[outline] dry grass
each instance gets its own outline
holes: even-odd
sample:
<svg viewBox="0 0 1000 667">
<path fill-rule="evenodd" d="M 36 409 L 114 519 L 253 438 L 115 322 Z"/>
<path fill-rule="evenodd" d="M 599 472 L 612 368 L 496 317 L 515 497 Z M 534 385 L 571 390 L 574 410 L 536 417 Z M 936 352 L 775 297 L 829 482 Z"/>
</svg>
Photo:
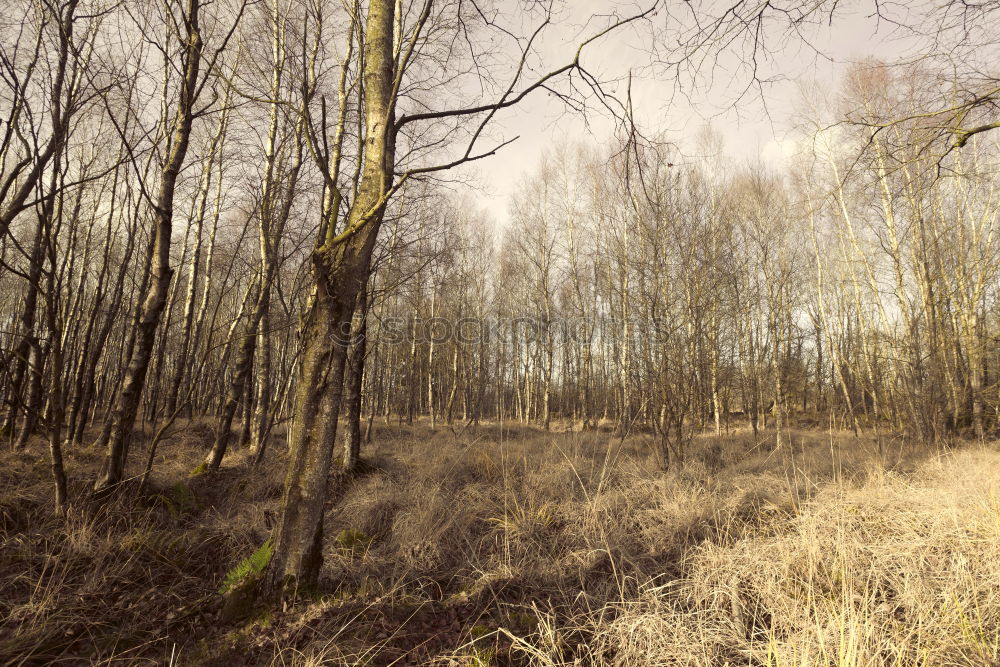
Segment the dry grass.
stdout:
<svg viewBox="0 0 1000 667">
<path fill-rule="evenodd" d="M 225 487 L 209 479 L 189 479 L 177 464 L 165 465 L 141 499 L 130 495 L 99 506 L 88 501 L 88 482 L 94 480 L 100 455 L 86 448 L 70 455 L 71 497 L 77 500 L 63 521 L 51 515 L 51 488 L 43 444 L 27 452 L 4 452 L 0 467 L 0 664 L 103 664 L 170 663 L 183 637 L 200 633 L 215 604 L 217 581 L 231 563 L 259 538 L 246 521 L 229 524 L 213 509 L 214 499 Z M 196 427 L 172 447 L 172 456 L 187 463 L 204 449 L 204 435 Z"/>
<path fill-rule="evenodd" d="M 584 649 L 589 661 L 625 665 L 996 665 L 1000 659 L 1000 575 L 1000 509 L 997 504 L 999 454 L 979 449 L 933 459 L 908 476 L 892 474 L 873 476 L 860 485 L 828 484 L 795 512 L 769 507 L 770 526 L 754 528 L 735 540 L 705 542 L 686 555 L 683 577 L 665 582 L 647 581 L 637 592 L 587 617 L 576 619 L 593 640 Z"/>
<path fill-rule="evenodd" d="M 0 654 L 37 662 L 81 655 L 94 662 L 146 660 L 174 664 L 681 665 L 994 665 L 1000 655 L 1000 557 L 996 556 L 1000 525 L 996 496 L 1000 455 L 987 447 L 942 454 L 899 441 L 876 443 L 840 433 L 795 430 L 782 448 L 757 445 L 746 432 L 696 438 L 685 466 L 660 472 L 648 435 L 620 439 L 606 432 L 543 433 L 531 427 L 488 425 L 475 429 L 381 426 L 362 473 L 342 486 L 327 516 L 322 592 L 285 611 L 250 610 L 234 622 L 222 623 L 217 588 L 227 569 L 262 543 L 280 492 L 280 442 L 262 470 L 243 468 L 238 454 L 220 474 L 188 478 L 204 450 L 206 435 L 197 424 L 162 450 L 152 496 L 135 506 L 111 506 L 99 512 L 78 508 L 63 527 L 48 516 L 44 468 L 35 462 L 40 452 L 10 459 L 25 469 L 7 474 L 0 508 L 4 545 L 0 575 Z M 78 470 L 89 463 L 83 452 L 72 460 Z"/>
</svg>

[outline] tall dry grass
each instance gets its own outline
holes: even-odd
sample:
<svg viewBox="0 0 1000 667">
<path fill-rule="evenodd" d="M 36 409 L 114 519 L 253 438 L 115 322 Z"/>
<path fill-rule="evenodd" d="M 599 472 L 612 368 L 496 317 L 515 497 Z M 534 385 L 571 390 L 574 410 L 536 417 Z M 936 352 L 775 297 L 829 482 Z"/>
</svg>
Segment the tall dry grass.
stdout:
<svg viewBox="0 0 1000 667">
<path fill-rule="evenodd" d="M 219 474 L 188 478 L 206 443 L 195 427 L 185 440 L 166 445 L 148 499 L 103 517 L 84 514 L 59 529 L 38 503 L 30 513 L 10 510 L 14 497 L 35 494 L 41 504 L 43 487 L 22 484 L 0 501 L 0 511 L 17 516 L 3 527 L 3 540 L 29 544 L 4 560 L 0 577 L 21 587 L 1 595 L 0 654 L 30 657 L 79 655 L 98 662 L 123 656 L 177 664 L 570 665 L 993 665 L 999 656 L 1000 566 L 995 556 L 1000 519 L 995 499 L 999 453 L 983 446 L 946 454 L 899 440 L 876 443 L 844 433 L 793 430 L 780 449 L 743 431 L 724 437 L 698 436 L 685 463 L 663 472 L 649 436 L 587 432 L 545 433 L 531 427 L 500 425 L 457 429 L 379 426 L 360 474 L 342 483 L 328 511 L 321 590 L 285 610 L 257 607 L 227 618 L 216 593 L 226 570 L 261 544 L 280 501 L 281 443 L 261 470 L 244 467 L 238 453 Z M 111 623 L 109 610 L 137 620 L 139 630 L 112 645 L 95 629 Z M 28 536 L 41 524 L 54 536 L 51 543 L 32 542 Z M 97 614 L 93 591 L 119 601 Z M 53 575 L 46 562 L 67 562 L 69 575 Z M 92 619 L 67 640 L 65 632 L 85 614 Z"/>
<path fill-rule="evenodd" d="M 647 580 L 635 591 L 565 625 L 585 632 L 590 641 L 579 648 L 587 663 L 623 665 L 993 665 L 1000 664 L 1000 508 L 997 503 L 999 455 L 994 451 L 976 450 L 930 459 L 909 475 L 888 473 L 871 475 L 861 484 L 833 483 L 824 485 L 798 508 L 763 507 L 753 524 L 692 548 L 684 559 L 682 576 L 668 581 Z M 538 655 L 539 637 L 523 639 L 524 647 Z M 551 652 L 538 664 L 562 664 L 561 658 Z"/>
<path fill-rule="evenodd" d="M 97 505 L 89 499 L 89 490 L 101 461 L 101 453 L 87 447 L 68 454 L 72 504 L 64 519 L 52 515 L 51 485 L 44 444 L 36 441 L 27 452 L 4 451 L 0 457 L 0 664 L 25 665 L 76 664 L 178 664 L 174 659 L 187 638 L 203 636 L 218 610 L 217 583 L 228 567 L 260 538 L 259 530 L 248 520 L 231 521 L 226 515 L 239 511 L 248 517 L 264 480 L 250 479 L 234 503 L 221 502 L 240 481 L 231 471 L 214 479 L 188 477 L 211 435 L 196 423 L 160 457 L 160 469 L 143 495 L 135 496 L 140 467 L 129 469 L 131 481 L 125 495 Z M 137 467 L 144 456 L 135 454 Z"/>
</svg>

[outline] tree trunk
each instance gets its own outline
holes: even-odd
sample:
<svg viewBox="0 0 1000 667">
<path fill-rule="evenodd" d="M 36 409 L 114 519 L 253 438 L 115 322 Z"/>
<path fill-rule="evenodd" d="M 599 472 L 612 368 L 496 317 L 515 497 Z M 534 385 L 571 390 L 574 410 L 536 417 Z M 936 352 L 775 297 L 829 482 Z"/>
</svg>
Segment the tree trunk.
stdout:
<svg viewBox="0 0 1000 667">
<path fill-rule="evenodd" d="M 41 396 L 41 374 L 44 363 L 44 356 L 36 334 L 36 311 L 42 271 L 45 225 L 44 218 L 40 217 L 37 226 L 28 271 L 27 289 L 18 332 L 19 342 L 13 353 L 12 401 L 4 423 L 4 431 L 9 430 L 13 436 L 17 421 L 17 413 L 23 409 L 25 418 L 17 437 L 15 447 L 19 448 L 24 446 L 37 425 Z"/>
<path fill-rule="evenodd" d="M 365 138 L 364 165 L 357 193 L 348 212 L 344 231 L 336 235 L 336 215 L 326 218 L 326 237 L 312 255 L 315 287 L 303 330 L 303 356 L 294 404 L 282 512 L 273 540 L 273 554 L 266 576 L 266 587 L 270 592 L 293 591 L 299 586 L 310 587 L 316 585 L 322 558 L 323 519 L 347 353 L 346 343 L 328 335 L 333 331 L 348 331 L 357 295 L 367 282 L 372 252 L 382 219 L 393 174 L 394 148 L 392 96 L 393 92 L 395 0 L 371 0 L 366 22 L 363 63 Z"/>
<path fill-rule="evenodd" d="M 343 469 L 348 472 L 353 472 L 358 463 L 362 441 L 361 420 L 362 392 L 367 342 L 367 298 L 366 289 L 362 289 L 358 296 L 352 326 L 352 338 L 347 358 L 346 403 L 346 417 L 343 459 Z"/>
<path fill-rule="evenodd" d="M 241 402 L 251 400 L 247 393 L 247 379 L 251 371 L 256 347 L 257 330 L 261 320 L 266 302 L 264 295 L 266 288 L 262 285 L 258 294 L 254 309 L 248 319 L 247 328 L 240 341 L 236 360 L 224 402 L 219 414 L 219 419 L 212 448 L 205 459 L 205 463 L 209 469 L 218 469 L 227 451 L 231 436 L 232 425 Z"/>
<path fill-rule="evenodd" d="M 193 118 L 193 109 L 197 92 L 202 44 L 198 23 L 200 0 L 189 0 L 186 15 L 187 42 L 184 51 L 186 61 L 183 80 L 176 111 L 172 147 L 161 171 L 160 184 L 154 207 L 155 225 L 151 272 L 152 279 L 144 300 L 138 324 L 137 340 L 112 417 L 112 424 L 103 472 L 93 487 L 96 493 L 104 493 L 114 488 L 122 481 L 131 438 L 160 319 L 165 306 L 173 271 L 170 265 L 170 249 L 175 185 L 187 152 Z"/>
</svg>

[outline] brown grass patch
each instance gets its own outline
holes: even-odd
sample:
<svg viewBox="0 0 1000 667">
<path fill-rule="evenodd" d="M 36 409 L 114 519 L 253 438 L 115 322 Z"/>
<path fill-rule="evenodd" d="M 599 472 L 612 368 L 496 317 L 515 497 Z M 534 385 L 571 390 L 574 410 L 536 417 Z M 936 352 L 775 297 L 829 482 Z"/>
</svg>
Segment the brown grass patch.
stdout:
<svg viewBox="0 0 1000 667">
<path fill-rule="evenodd" d="M 4 454 L 0 503 L 0 654 L 34 664 L 69 659 L 187 664 L 560 665 L 778 665 L 989 664 L 999 656 L 1000 568 L 994 555 L 1000 523 L 995 497 L 999 454 L 982 448 L 943 455 L 897 441 L 875 442 L 842 433 L 791 431 L 778 449 L 744 430 L 695 438 L 686 463 L 663 473 L 650 435 L 566 430 L 547 433 L 523 425 L 452 428 L 381 426 L 366 453 L 363 472 L 339 487 L 327 517 L 321 591 L 290 610 L 252 610 L 227 626 L 221 621 L 218 588 L 225 572 L 263 543 L 280 504 L 283 452 L 279 441 L 261 469 L 247 468 L 239 451 L 216 473 L 190 477 L 212 439 L 210 427 L 197 421 L 163 444 L 147 496 L 98 508 L 78 503 L 64 523 L 52 518 L 43 449 Z M 100 458 L 87 450 L 68 453 L 75 497 L 81 498 Z"/>
</svg>

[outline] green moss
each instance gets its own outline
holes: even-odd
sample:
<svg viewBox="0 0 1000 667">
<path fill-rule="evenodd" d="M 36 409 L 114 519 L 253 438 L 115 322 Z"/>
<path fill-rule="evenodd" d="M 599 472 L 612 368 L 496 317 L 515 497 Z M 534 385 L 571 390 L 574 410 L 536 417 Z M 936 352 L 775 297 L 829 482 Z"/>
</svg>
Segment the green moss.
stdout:
<svg viewBox="0 0 1000 667">
<path fill-rule="evenodd" d="M 369 548 L 374 538 L 359 530 L 353 529 L 345 529 L 338 534 L 335 541 L 339 548 L 345 551 L 355 552 L 358 551 L 364 552 Z"/>
<path fill-rule="evenodd" d="M 469 657 L 468 667 L 493 667 L 496 663 L 496 650 L 493 648 L 486 648 L 484 649 L 473 649 L 472 653 Z"/>
<path fill-rule="evenodd" d="M 464 663 L 472 667 L 491 667 L 497 664 L 498 656 L 496 642 L 498 632 L 487 624 L 479 623 L 469 628 L 468 633 L 471 639 L 471 650 L 468 656 L 468 662 Z"/>
<path fill-rule="evenodd" d="M 208 463 L 204 461 L 189 473 L 188 477 L 193 478 L 198 477 L 205 474 L 208 470 Z"/>
<path fill-rule="evenodd" d="M 254 633 L 271 627 L 274 619 L 273 614 L 273 610 L 269 608 L 261 608 L 259 612 L 249 617 L 244 625 L 243 630 L 248 636 L 252 636 Z"/>
<path fill-rule="evenodd" d="M 256 590 L 257 578 L 249 578 L 225 591 L 223 607 L 221 613 L 221 620 L 225 623 L 232 623 L 250 618 L 255 615 Z"/>
</svg>

